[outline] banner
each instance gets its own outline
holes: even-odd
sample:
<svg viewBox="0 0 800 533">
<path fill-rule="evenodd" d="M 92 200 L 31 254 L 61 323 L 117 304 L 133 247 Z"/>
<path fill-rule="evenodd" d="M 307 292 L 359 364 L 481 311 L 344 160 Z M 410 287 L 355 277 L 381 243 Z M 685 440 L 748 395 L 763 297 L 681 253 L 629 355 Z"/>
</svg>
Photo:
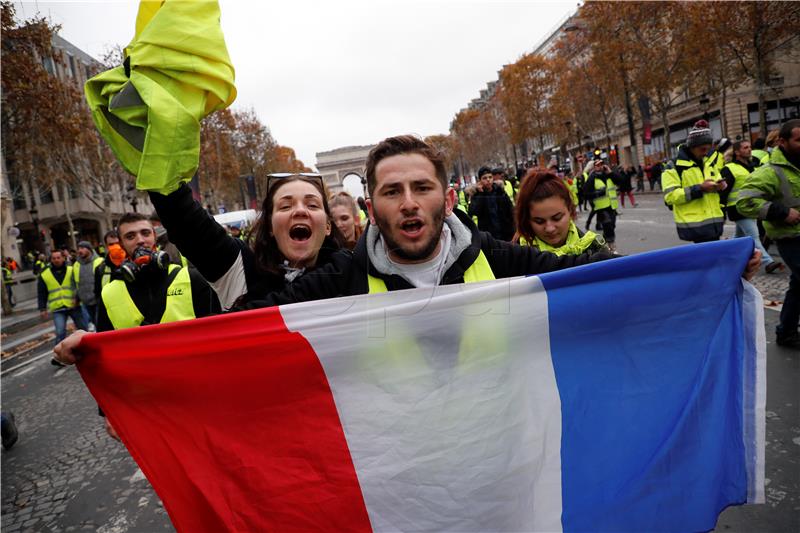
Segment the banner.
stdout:
<svg viewBox="0 0 800 533">
<path fill-rule="evenodd" d="M 718 514 L 729 505 L 764 501 L 765 343 L 761 295 L 739 277 L 754 247 L 748 238 L 652 252 L 533 277 L 332 299 L 86 336 L 83 341 L 87 354 L 78 366 L 83 379 L 160 497 L 178 531 L 393 530 L 412 531 L 698 531 L 714 529 Z"/>
</svg>

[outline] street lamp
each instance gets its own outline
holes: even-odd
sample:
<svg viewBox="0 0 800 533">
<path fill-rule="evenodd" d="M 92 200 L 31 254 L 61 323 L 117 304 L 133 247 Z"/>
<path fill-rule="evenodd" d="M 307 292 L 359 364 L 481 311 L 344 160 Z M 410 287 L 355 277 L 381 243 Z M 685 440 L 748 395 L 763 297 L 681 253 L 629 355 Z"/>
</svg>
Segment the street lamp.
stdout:
<svg viewBox="0 0 800 533">
<path fill-rule="evenodd" d="M 136 194 L 136 190 L 134 186 L 129 186 L 126 193 L 126 198 L 131 206 L 133 212 L 136 213 L 137 211 L 138 199 Z"/>
</svg>

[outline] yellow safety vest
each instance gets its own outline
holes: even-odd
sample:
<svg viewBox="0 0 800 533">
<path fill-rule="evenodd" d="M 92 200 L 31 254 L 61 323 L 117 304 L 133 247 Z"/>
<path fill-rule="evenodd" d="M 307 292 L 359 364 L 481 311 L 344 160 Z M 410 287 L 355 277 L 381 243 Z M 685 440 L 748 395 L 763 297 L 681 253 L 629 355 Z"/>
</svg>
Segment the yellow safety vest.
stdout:
<svg viewBox="0 0 800 533">
<path fill-rule="evenodd" d="M 123 280 L 117 279 L 105 286 L 102 291 L 102 301 L 110 321 L 115 330 L 141 326 L 144 317 L 136 306 L 130 295 L 126 284 Z M 165 310 L 159 323 L 167 323 L 195 318 L 192 297 L 190 276 L 187 268 L 171 264 L 169 268 L 169 274 L 179 270 L 167 289 Z"/>
<path fill-rule="evenodd" d="M 533 244 L 529 243 L 524 237 L 520 237 L 519 242 L 520 246 L 531 246 L 543 251 L 549 252 L 559 256 L 564 255 L 580 255 L 590 248 L 596 240 L 600 245 L 605 244 L 604 238 L 588 230 L 582 237 L 577 227 L 573 221 L 570 221 L 570 227 L 565 244 L 559 247 L 554 247 L 545 242 L 537 237 L 534 237 Z"/>
<path fill-rule="evenodd" d="M 80 280 L 80 269 L 81 265 L 80 261 L 76 261 L 72 266 L 74 273 L 74 279 L 77 286 Z M 99 265 L 99 264 L 103 262 L 103 257 L 98 257 L 93 260 L 92 265 L 93 272 Z"/>
<path fill-rule="evenodd" d="M 717 191 L 705 193 L 699 198 L 689 198 L 689 192 L 692 186 L 701 184 L 706 180 L 718 181 L 720 177 L 717 168 L 706 160 L 701 168 L 694 161 L 682 159 L 676 159 L 675 168 L 669 169 L 662 175 L 662 186 L 665 202 L 673 207 L 673 213 L 679 237 L 684 240 L 693 240 L 704 237 L 718 235 L 724 220 Z"/>
<path fill-rule="evenodd" d="M 513 205 L 515 202 L 514 191 L 513 186 L 510 181 L 505 181 L 504 184 L 504 190 L 509 198 Z"/>
<path fill-rule="evenodd" d="M 610 207 L 616 210 L 618 203 L 616 196 L 616 187 L 611 179 L 609 178 L 604 182 L 600 178 L 595 178 L 595 192 L 605 191 L 603 195 L 595 198 L 593 201 L 593 205 L 595 210 L 605 209 Z"/>
<path fill-rule="evenodd" d="M 486 257 L 482 249 L 473 263 L 464 273 L 464 283 L 471 283 L 496 279 L 493 273 Z M 383 279 L 368 274 L 369 295 L 389 291 Z"/>
<path fill-rule="evenodd" d="M 733 161 L 725 165 L 725 168 L 728 168 L 734 178 L 734 185 L 728 196 L 727 207 L 735 206 L 739 196 L 739 192 L 747 177 L 750 175 L 750 171 L 740 163 L 736 161 Z"/>
<path fill-rule="evenodd" d="M 47 288 L 48 292 L 48 308 L 51 313 L 60 309 L 70 309 L 76 306 L 75 282 L 73 276 L 73 270 L 67 265 L 65 276 L 61 283 L 57 281 L 50 267 L 46 268 L 40 275 Z"/>
</svg>

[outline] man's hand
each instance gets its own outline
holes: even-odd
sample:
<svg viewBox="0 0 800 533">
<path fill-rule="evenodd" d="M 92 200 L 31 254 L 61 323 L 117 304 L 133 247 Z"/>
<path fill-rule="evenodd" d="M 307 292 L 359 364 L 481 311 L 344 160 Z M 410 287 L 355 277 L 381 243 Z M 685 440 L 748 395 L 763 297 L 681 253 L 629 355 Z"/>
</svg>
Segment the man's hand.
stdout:
<svg viewBox="0 0 800 533">
<path fill-rule="evenodd" d="M 47 319 L 48 315 L 48 311 L 46 310 L 40 310 L 39 313 L 41 319 Z"/>
<path fill-rule="evenodd" d="M 713 180 L 708 179 L 699 185 L 701 189 L 704 193 L 712 192 L 712 191 L 716 190 L 717 186 L 717 182 Z"/>
<path fill-rule="evenodd" d="M 110 423 L 107 417 L 104 418 L 105 424 L 105 428 L 109 436 L 116 440 L 121 442 L 121 440 L 119 436 L 116 431 Z"/>
<path fill-rule="evenodd" d="M 759 269 L 761 264 L 762 254 L 758 249 L 754 249 L 753 253 L 746 266 L 745 270 L 742 275 L 743 278 L 749 281 L 755 276 Z"/>
<path fill-rule="evenodd" d="M 790 207 L 788 216 L 785 219 L 785 223 L 793 225 L 800 223 L 800 211 Z"/>
<path fill-rule="evenodd" d="M 54 359 L 59 362 L 65 365 L 74 365 L 81 356 L 78 349 L 83 336 L 89 333 L 83 330 L 78 330 L 55 346 L 54 351 L 55 355 Z"/>
<path fill-rule="evenodd" d="M 727 187 L 727 182 L 723 180 L 720 180 L 716 182 L 716 190 L 719 191 L 724 191 Z"/>
</svg>

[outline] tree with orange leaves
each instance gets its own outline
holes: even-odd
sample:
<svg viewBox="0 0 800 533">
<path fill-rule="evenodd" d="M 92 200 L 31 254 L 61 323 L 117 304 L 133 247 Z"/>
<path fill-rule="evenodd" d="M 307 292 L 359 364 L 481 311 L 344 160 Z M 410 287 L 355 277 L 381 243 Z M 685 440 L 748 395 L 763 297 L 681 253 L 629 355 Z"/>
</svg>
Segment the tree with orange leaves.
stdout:
<svg viewBox="0 0 800 533">
<path fill-rule="evenodd" d="M 548 102 L 555 89 L 555 75 L 554 66 L 551 60 L 540 55 L 530 53 L 523 56 L 514 63 L 505 66 L 500 73 L 500 83 L 499 98 L 505 113 L 511 140 L 515 144 L 519 144 L 528 139 L 538 139 L 539 151 L 545 148 L 545 140 L 551 132 L 553 126 L 548 107 Z"/>
</svg>

